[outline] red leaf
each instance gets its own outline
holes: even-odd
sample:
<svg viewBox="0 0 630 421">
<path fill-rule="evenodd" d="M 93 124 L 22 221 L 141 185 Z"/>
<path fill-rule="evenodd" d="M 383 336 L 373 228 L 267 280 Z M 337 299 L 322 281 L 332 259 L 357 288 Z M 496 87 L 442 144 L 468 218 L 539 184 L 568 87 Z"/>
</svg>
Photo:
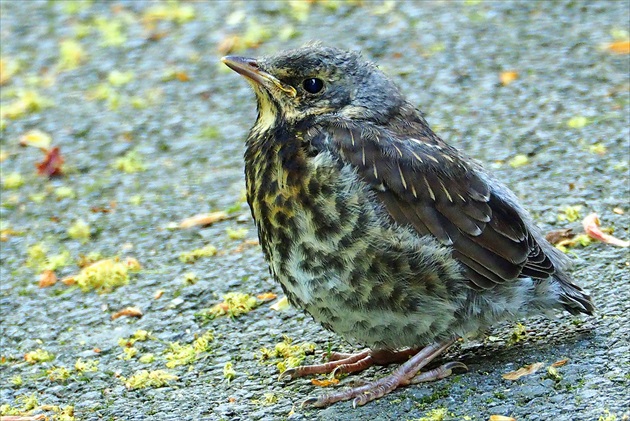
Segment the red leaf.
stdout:
<svg viewBox="0 0 630 421">
<path fill-rule="evenodd" d="M 64 159 L 61 155 L 58 147 L 53 147 L 46 152 L 46 155 L 42 161 L 36 164 L 37 172 L 40 175 L 50 178 L 55 176 L 59 176 L 63 175 L 62 166 Z"/>
</svg>

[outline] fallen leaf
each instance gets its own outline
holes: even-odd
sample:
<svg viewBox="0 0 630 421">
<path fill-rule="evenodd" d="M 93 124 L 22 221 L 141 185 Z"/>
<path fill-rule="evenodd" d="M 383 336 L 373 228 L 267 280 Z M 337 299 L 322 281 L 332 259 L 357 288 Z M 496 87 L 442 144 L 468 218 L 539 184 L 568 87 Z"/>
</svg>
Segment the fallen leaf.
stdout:
<svg viewBox="0 0 630 421">
<path fill-rule="evenodd" d="M 226 212 L 222 211 L 208 213 L 196 215 L 182 220 L 179 224 L 179 228 L 183 229 L 192 227 L 197 226 L 205 226 L 231 218 Z"/>
<path fill-rule="evenodd" d="M 585 231 L 588 236 L 596 240 L 609 244 L 625 248 L 630 247 L 630 242 L 619 239 L 609 234 L 603 232 L 600 228 L 600 221 L 598 216 L 596 213 L 592 213 L 583 219 L 582 224 Z"/>
<path fill-rule="evenodd" d="M 622 215 L 626 212 L 621 208 L 617 207 L 613 209 L 614 214 Z"/>
<path fill-rule="evenodd" d="M 520 154 L 513 157 L 513 158 L 508 161 L 509 165 L 513 167 L 514 168 L 518 168 L 527 165 L 529 162 L 527 155 Z"/>
<path fill-rule="evenodd" d="M 544 364 L 541 362 L 537 362 L 539 363 L 534 363 L 527 366 L 522 367 L 515 371 L 510 372 L 502 375 L 503 378 L 507 380 L 516 380 L 524 376 L 532 374 L 539 370 Z"/>
<path fill-rule="evenodd" d="M 504 86 L 506 86 L 518 79 L 519 75 L 519 73 L 515 71 L 504 71 L 499 76 L 501 84 Z"/>
<path fill-rule="evenodd" d="M 160 299 L 162 296 L 164 292 L 164 290 L 157 290 L 154 294 L 153 298 L 156 299 Z"/>
<path fill-rule="evenodd" d="M 112 313 L 111 319 L 114 320 L 121 317 L 134 317 L 141 318 L 143 315 L 142 311 L 137 307 L 127 307 L 123 309 L 113 314 Z"/>
<path fill-rule="evenodd" d="M 19 142 L 20 146 L 25 146 L 35 147 L 40 149 L 46 152 L 50 147 L 52 140 L 51 136 L 49 134 L 37 129 L 29 130 L 20 137 Z"/>
<path fill-rule="evenodd" d="M 618 41 L 610 43 L 606 46 L 606 49 L 610 52 L 616 54 L 630 54 L 630 40 L 626 40 L 624 41 Z"/>
<path fill-rule="evenodd" d="M 566 228 L 568 229 L 563 229 L 555 230 L 548 232 L 545 237 L 551 244 L 555 245 L 561 242 L 561 241 L 573 238 L 576 235 L 571 231 L 574 231 L 570 228 Z"/>
<path fill-rule="evenodd" d="M 322 380 L 316 379 L 312 379 L 311 382 L 314 386 L 323 387 L 328 387 L 339 384 L 339 379 L 335 378 L 331 378 L 333 379 L 326 379 Z"/>
<path fill-rule="evenodd" d="M 243 252 L 246 248 L 253 246 L 259 245 L 259 240 L 257 239 L 246 239 L 238 246 L 234 249 L 233 253 L 239 253 Z"/>
<path fill-rule="evenodd" d="M 61 281 L 63 284 L 68 286 L 77 284 L 74 276 L 68 276 L 64 278 Z"/>
<path fill-rule="evenodd" d="M 569 360 L 568 358 L 554 362 L 551 366 L 554 367 L 560 367 L 565 365 Z"/>
<path fill-rule="evenodd" d="M 277 295 L 271 292 L 266 292 L 268 293 L 265 293 L 257 295 L 257 299 L 263 301 L 269 301 L 274 299 L 277 298 Z"/>
<path fill-rule="evenodd" d="M 61 155 L 58 147 L 53 147 L 47 151 L 45 156 L 43 160 L 36 164 L 37 172 L 40 175 L 50 178 L 54 176 L 59 176 L 63 175 L 62 166 L 64 159 Z"/>
<path fill-rule="evenodd" d="M 270 308 L 276 311 L 282 311 L 286 310 L 290 306 L 288 302 L 287 296 L 283 296 L 282 298 L 272 305 L 271 304 Z"/>
<path fill-rule="evenodd" d="M 516 419 L 511 417 L 500 415 L 491 415 L 489 419 L 489 421 L 516 421 Z"/>
<path fill-rule="evenodd" d="M 57 278 L 53 270 L 44 270 L 40 275 L 38 286 L 41 288 L 44 288 L 52 286 L 57 282 Z"/>
</svg>

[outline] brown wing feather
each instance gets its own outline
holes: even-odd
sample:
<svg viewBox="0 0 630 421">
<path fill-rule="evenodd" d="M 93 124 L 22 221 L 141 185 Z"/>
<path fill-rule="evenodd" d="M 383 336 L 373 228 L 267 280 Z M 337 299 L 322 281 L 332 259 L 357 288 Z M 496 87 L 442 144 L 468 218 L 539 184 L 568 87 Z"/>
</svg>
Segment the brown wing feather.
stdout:
<svg viewBox="0 0 630 421">
<path fill-rule="evenodd" d="M 307 132 L 306 140 L 328 150 L 356 168 L 358 174 L 375 187 L 376 194 L 393 220 L 399 224 L 412 226 L 419 234 L 435 236 L 441 243 L 454 247 L 453 256 L 459 260 L 472 286 L 478 289 L 489 289 L 498 284 L 524 276 L 544 279 L 554 273 L 553 265 L 536 242 L 517 211 L 492 193 L 491 186 L 448 145 L 401 135 L 361 123 L 363 128 L 346 121 L 318 127 Z"/>
</svg>

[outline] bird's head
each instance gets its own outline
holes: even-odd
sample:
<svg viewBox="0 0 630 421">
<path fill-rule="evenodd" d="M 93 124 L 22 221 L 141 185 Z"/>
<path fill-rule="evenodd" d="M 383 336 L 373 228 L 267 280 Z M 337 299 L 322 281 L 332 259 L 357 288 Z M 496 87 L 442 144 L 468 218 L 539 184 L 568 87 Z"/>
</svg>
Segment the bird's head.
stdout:
<svg viewBox="0 0 630 421">
<path fill-rule="evenodd" d="M 376 122 L 384 122 L 394 114 L 405 101 L 395 84 L 374 65 L 364 60 L 359 53 L 346 51 L 317 44 L 311 44 L 300 48 L 286 51 L 276 55 L 256 59 L 231 56 L 223 57 L 222 61 L 233 70 L 244 76 L 253 87 L 257 96 L 259 115 L 259 121 L 275 122 L 276 118 L 280 117 L 289 122 L 297 122 L 312 116 L 329 114 L 352 119 L 369 120 Z"/>
</svg>

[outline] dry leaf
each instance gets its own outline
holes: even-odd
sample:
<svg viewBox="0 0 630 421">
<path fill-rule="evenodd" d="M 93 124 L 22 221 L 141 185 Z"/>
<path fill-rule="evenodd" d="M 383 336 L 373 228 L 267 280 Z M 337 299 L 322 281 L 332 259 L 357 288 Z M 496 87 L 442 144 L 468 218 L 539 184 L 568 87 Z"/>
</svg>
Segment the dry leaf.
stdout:
<svg viewBox="0 0 630 421">
<path fill-rule="evenodd" d="M 179 81 L 184 82 L 186 82 L 190 80 L 190 78 L 186 72 L 182 71 L 178 71 L 174 73 L 175 78 Z"/>
<path fill-rule="evenodd" d="M 60 176 L 64 174 L 61 167 L 65 159 L 61 155 L 58 147 L 53 147 L 47 151 L 45 156 L 43 160 L 36 164 L 37 174 L 45 176 L 49 178 L 55 176 Z"/>
<path fill-rule="evenodd" d="M 269 301 L 274 299 L 277 298 L 277 295 L 271 292 L 266 292 L 268 293 L 265 293 L 257 295 L 257 299 L 263 301 Z"/>
<path fill-rule="evenodd" d="M 551 366 L 552 367 L 560 367 L 565 365 L 569 360 L 568 358 L 554 362 Z"/>
<path fill-rule="evenodd" d="M 507 86 L 519 78 L 519 73 L 515 71 L 505 71 L 500 74 L 500 81 L 503 86 Z"/>
<path fill-rule="evenodd" d="M 76 284 L 76 281 L 74 276 L 68 276 L 64 278 L 61 281 L 63 284 L 68 286 Z"/>
<path fill-rule="evenodd" d="M 114 320 L 121 317 L 134 317 L 141 318 L 143 315 L 142 311 L 137 307 L 127 307 L 111 315 L 112 320 Z"/>
<path fill-rule="evenodd" d="M 615 207 L 613 210 L 614 213 L 619 215 L 623 215 L 625 213 L 623 209 L 618 207 Z"/>
<path fill-rule="evenodd" d="M 335 378 L 331 379 L 326 379 L 322 380 L 316 379 L 312 379 L 311 382 L 314 385 L 320 387 L 329 387 L 335 385 L 339 383 L 339 379 Z"/>
<path fill-rule="evenodd" d="M 625 40 L 627 41 L 619 41 L 613 42 L 607 45 L 606 48 L 609 52 L 616 54 L 630 54 L 630 40 Z"/>
<path fill-rule="evenodd" d="M 609 244 L 625 248 L 630 247 L 630 242 L 619 239 L 609 234 L 603 232 L 600 228 L 600 221 L 598 216 L 596 213 L 592 213 L 583 219 L 582 224 L 585 231 L 588 236 L 596 240 Z"/>
<path fill-rule="evenodd" d="M 142 267 L 138 260 L 132 257 L 126 257 L 124 261 L 124 263 L 130 271 L 134 272 L 138 271 L 142 269 Z"/>
<path fill-rule="evenodd" d="M 259 245 L 259 240 L 257 239 L 246 239 L 238 246 L 234 249 L 233 253 L 238 253 L 242 252 L 247 248 L 254 246 Z"/>
<path fill-rule="evenodd" d="M 516 380 L 524 376 L 532 374 L 539 370 L 544 364 L 541 362 L 537 362 L 539 363 L 534 363 L 530 365 L 522 367 L 515 371 L 510 372 L 502 375 L 503 378 L 507 380 Z"/>
<path fill-rule="evenodd" d="M 564 240 L 570 239 L 576 236 L 575 235 L 570 227 L 566 229 L 555 230 L 548 232 L 545 237 L 551 244 L 555 245 L 559 243 Z"/>
<path fill-rule="evenodd" d="M 270 308 L 276 311 L 283 311 L 288 308 L 289 308 L 290 304 L 289 306 L 288 300 L 286 296 L 283 296 L 282 298 L 272 305 L 271 304 Z"/>
<path fill-rule="evenodd" d="M 179 228 L 183 229 L 192 227 L 197 226 L 205 226 L 231 218 L 226 212 L 223 211 L 216 212 L 208 213 L 196 215 L 182 220 L 179 224 Z"/>
<path fill-rule="evenodd" d="M 164 290 L 157 290 L 154 294 L 153 298 L 156 299 L 160 299 L 162 296 L 164 292 Z"/>
<path fill-rule="evenodd" d="M 516 421 L 516 419 L 511 417 L 500 415 L 491 415 L 489 419 L 489 421 Z"/>
<path fill-rule="evenodd" d="M 40 275 L 38 286 L 41 288 L 44 288 L 52 286 L 57 282 L 57 278 L 55 273 L 51 270 L 44 270 Z"/>
<path fill-rule="evenodd" d="M 46 152 L 50 147 L 52 140 L 50 135 L 38 129 L 29 130 L 20 137 L 19 142 L 20 146 L 29 146 L 38 148 Z"/>
</svg>

